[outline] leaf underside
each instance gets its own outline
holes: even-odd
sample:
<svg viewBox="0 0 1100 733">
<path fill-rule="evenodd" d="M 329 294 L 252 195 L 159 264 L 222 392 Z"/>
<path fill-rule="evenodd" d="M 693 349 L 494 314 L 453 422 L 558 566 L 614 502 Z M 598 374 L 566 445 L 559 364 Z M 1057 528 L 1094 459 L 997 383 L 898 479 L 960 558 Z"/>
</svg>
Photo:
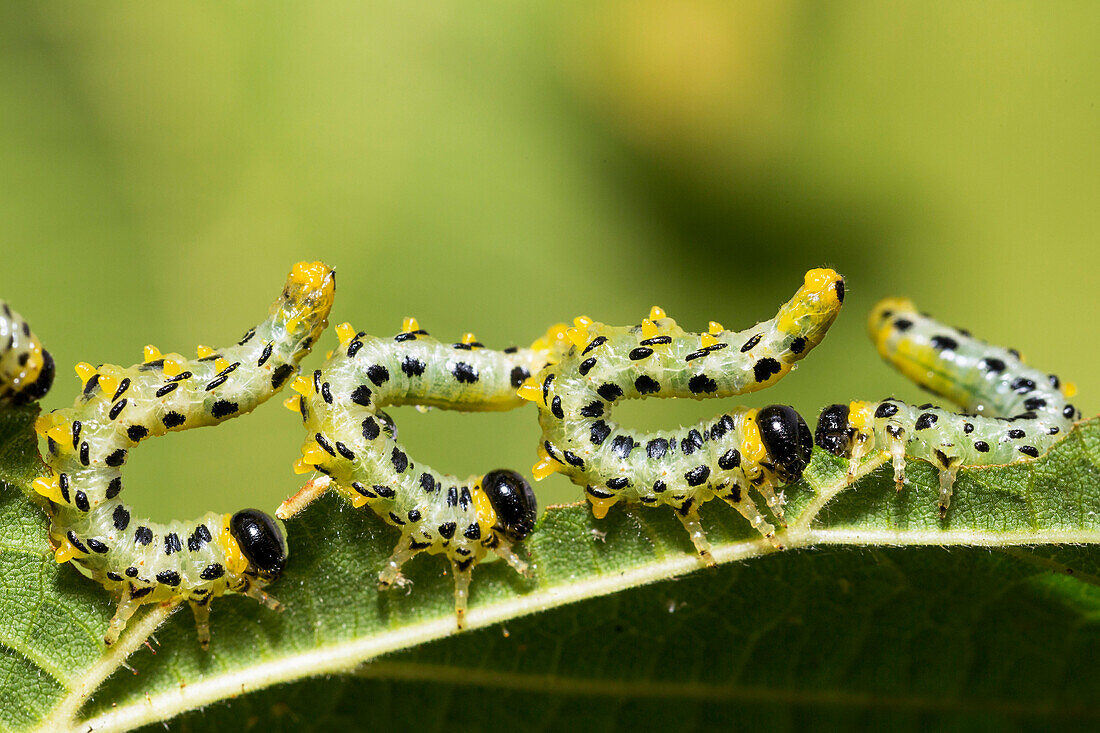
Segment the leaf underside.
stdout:
<svg viewBox="0 0 1100 733">
<path fill-rule="evenodd" d="M 211 652 L 199 650 L 189 612 L 176 613 L 156 633 L 157 645 L 142 647 L 138 622 L 122 643 L 140 649 L 128 660 L 138 674 L 123 669 L 92 690 L 119 665 L 100 641 L 114 605 L 101 587 L 51 558 L 44 514 L 23 492 L 41 467 L 31 426 L 35 408 L 0 413 L 0 731 L 32 728 L 122 730 L 184 713 L 173 725 L 182 731 L 224 726 L 305 730 L 366 723 L 385 729 L 532 728 L 730 727 L 732 721 L 775 728 L 854 723 L 916 727 L 934 717 L 966 727 L 1100 719 L 1100 680 L 1092 670 L 1100 649 L 1100 450 L 1100 420 L 1086 421 L 1037 462 L 961 471 L 948 519 L 937 519 L 937 473 L 925 462 L 909 464 L 910 483 L 899 494 L 888 469 L 871 470 L 853 486 L 845 486 L 846 462 L 818 451 L 802 482 L 787 489 L 788 551 L 773 552 L 731 508 L 712 501 L 701 512 L 720 567 L 700 568 L 686 533 L 669 510 L 617 507 L 600 522 L 582 505 L 550 508 L 525 546 L 537 576 L 526 580 L 498 562 L 475 571 L 470 631 L 454 634 L 451 580 L 439 558 L 419 558 L 407 567 L 413 591 L 378 592 L 374 579 L 398 534 L 371 514 L 326 497 L 288 525 L 291 565 L 273 590 L 288 609 L 279 615 L 235 595 L 214 602 Z"/>
</svg>

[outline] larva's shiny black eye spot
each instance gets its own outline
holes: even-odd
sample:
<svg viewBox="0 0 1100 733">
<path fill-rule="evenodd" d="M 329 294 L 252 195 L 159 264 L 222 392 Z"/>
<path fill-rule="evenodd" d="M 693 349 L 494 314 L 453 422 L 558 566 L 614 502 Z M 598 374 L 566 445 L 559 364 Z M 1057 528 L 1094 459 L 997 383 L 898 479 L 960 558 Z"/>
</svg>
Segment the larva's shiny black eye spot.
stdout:
<svg viewBox="0 0 1100 733">
<path fill-rule="evenodd" d="M 779 405 L 771 405 L 760 410 L 756 418 L 762 441 L 769 457 L 783 480 L 789 482 L 800 478 L 812 455 L 813 437 L 806 423 L 799 413 L 789 406 Z"/>
<path fill-rule="evenodd" d="M 845 456 L 848 452 L 852 430 L 849 424 L 850 407 L 846 404 L 833 404 L 823 409 L 819 416 L 815 432 L 815 444 L 836 456 Z"/>
<path fill-rule="evenodd" d="M 246 509 L 238 512 L 231 517 L 229 525 L 230 532 L 239 545 L 241 551 L 253 566 L 272 579 L 282 573 L 287 558 L 287 547 L 282 531 L 274 519 L 262 511 L 254 509 Z"/>
<path fill-rule="evenodd" d="M 504 469 L 497 469 L 486 474 L 482 479 L 481 486 L 496 513 L 498 521 L 511 541 L 520 541 L 527 537 L 534 528 L 537 512 L 537 500 L 533 491 L 527 481 L 515 471 Z"/>
</svg>

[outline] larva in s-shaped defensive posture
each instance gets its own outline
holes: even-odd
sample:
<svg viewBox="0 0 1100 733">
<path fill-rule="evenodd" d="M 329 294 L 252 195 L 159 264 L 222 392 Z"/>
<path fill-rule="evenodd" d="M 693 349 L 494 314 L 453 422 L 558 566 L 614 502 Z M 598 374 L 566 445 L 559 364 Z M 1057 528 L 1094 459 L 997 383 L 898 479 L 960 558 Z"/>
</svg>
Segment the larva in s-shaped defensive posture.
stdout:
<svg viewBox="0 0 1100 733">
<path fill-rule="evenodd" d="M 261 589 L 282 572 L 288 549 L 277 522 L 261 511 L 248 509 L 229 515 L 209 513 L 195 520 L 158 523 L 133 517 L 121 498 L 122 472 L 129 450 L 145 439 L 176 431 L 216 424 L 252 410 L 285 386 L 325 327 L 336 289 L 334 272 L 320 262 L 296 264 L 265 322 L 247 331 L 238 344 L 220 349 L 199 346 L 197 360 L 146 346 L 144 363 L 126 367 L 80 363 L 75 368 L 84 386 L 73 407 L 54 411 L 38 418 L 35 429 L 47 439 L 49 474 L 34 481 L 34 489 L 48 499 L 56 562 L 75 562 L 119 600 L 104 642 L 115 643 L 130 617 L 143 604 L 189 602 L 194 613 L 201 646 L 209 645 L 209 604 L 211 599 L 228 592 L 242 593 L 276 610 L 281 606 Z"/>
<path fill-rule="evenodd" d="M 539 461 L 532 469 L 537 480 L 559 471 L 582 487 L 596 517 L 601 518 L 619 500 L 672 506 L 705 563 L 714 562 L 698 513 L 699 505 L 717 496 L 741 513 L 759 532 L 778 546 L 773 527 L 750 499 L 749 488 L 759 492 L 780 522 L 784 522 L 779 486 L 799 479 L 812 451 L 812 436 L 802 417 L 790 407 L 774 405 L 760 409 L 738 408 L 686 429 L 648 433 L 624 428 L 610 418 L 618 400 L 651 397 L 719 398 L 756 391 L 776 383 L 821 340 L 839 312 L 844 296 L 844 280 L 831 269 L 815 269 L 805 274 L 804 284 L 772 319 L 740 332 L 729 331 L 714 321 L 706 334 L 686 332 L 656 306 L 638 326 L 613 327 L 579 316 L 567 336 L 573 342 L 567 352 L 525 383 L 519 393 L 539 406 L 543 435 Z"/>
<path fill-rule="evenodd" d="M 300 412 L 307 434 L 295 471 L 299 473 L 319 471 L 326 476 L 313 480 L 280 508 L 276 515 L 285 519 L 295 514 L 330 487 L 356 507 L 366 506 L 402 533 L 393 553 L 378 577 L 381 588 L 405 583 L 400 568 L 417 553 L 442 554 L 450 560 L 454 577 L 456 616 L 459 628 L 463 627 L 472 568 L 491 550 L 525 575 L 527 565 L 514 553 L 513 544 L 524 539 L 534 527 L 537 500 L 526 480 L 514 471 L 499 469 L 461 479 L 413 461 L 396 438 L 396 428 L 383 408 L 393 405 L 415 405 L 462 411 L 503 411 L 524 405 L 515 390 L 563 349 L 565 325 L 556 326 L 529 348 L 487 349 L 470 333 L 454 344 L 433 339 L 413 318 L 407 318 L 401 332 L 389 339 L 369 336 L 345 323 L 336 328 L 341 344 L 311 378 L 299 377 L 292 387 L 301 394 L 286 401 L 287 407 Z"/>
</svg>

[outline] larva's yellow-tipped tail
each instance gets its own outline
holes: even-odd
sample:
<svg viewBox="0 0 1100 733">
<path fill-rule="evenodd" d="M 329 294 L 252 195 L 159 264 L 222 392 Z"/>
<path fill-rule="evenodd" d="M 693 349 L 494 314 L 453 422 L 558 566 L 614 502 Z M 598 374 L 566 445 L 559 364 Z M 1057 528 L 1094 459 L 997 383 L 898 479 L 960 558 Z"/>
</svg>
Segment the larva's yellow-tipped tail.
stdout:
<svg viewBox="0 0 1100 733">
<path fill-rule="evenodd" d="M 820 342 L 840 311 L 845 295 L 845 282 L 843 277 L 834 270 L 827 268 L 819 268 L 808 271 L 805 275 L 803 284 L 793 297 L 781 307 L 776 321 L 778 330 L 805 340 L 801 354 L 805 354 Z"/>
<path fill-rule="evenodd" d="M 287 332 L 303 339 L 311 337 L 311 343 L 316 341 L 327 324 L 327 318 L 333 304 L 335 293 L 335 271 L 321 262 L 304 262 L 295 263 L 291 269 L 282 294 L 274 306 L 275 312 L 282 316 Z"/>
</svg>

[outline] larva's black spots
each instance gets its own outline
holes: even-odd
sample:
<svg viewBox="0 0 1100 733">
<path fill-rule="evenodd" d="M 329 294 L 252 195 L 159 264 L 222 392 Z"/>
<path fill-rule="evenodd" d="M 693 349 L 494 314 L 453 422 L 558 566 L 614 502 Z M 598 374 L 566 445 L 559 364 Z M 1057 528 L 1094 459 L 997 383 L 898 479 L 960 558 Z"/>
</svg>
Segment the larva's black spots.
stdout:
<svg viewBox="0 0 1100 733">
<path fill-rule="evenodd" d="M 919 431 L 929 429 L 938 422 L 938 416 L 931 413 L 923 413 L 918 418 L 915 424 L 915 429 Z"/>
<path fill-rule="evenodd" d="M 164 414 L 161 420 L 164 427 L 170 429 L 178 427 L 182 425 L 186 422 L 186 417 L 181 412 L 171 411 Z"/>
<path fill-rule="evenodd" d="M 294 470 L 300 473 L 323 472 L 313 483 L 331 488 L 357 507 L 367 507 L 402 533 L 392 560 L 378 576 L 381 587 L 402 583 L 400 566 L 420 551 L 447 556 L 454 574 L 456 610 L 460 625 L 464 615 L 471 570 L 488 552 L 495 552 L 523 573 L 525 566 L 514 553 L 511 544 L 525 536 L 534 523 L 534 496 L 521 478 L 505 480 L 500 470 L 467 481 L 440 473 L 413 461 L 396 440 L 396 428 L 382 410 L 390 404 L 410 404 L 464 411 L 509 409 L 524 404 L 517 391 L 545 404 L 549 414 L 559 420 L 584 406 L 554 392 L 553 378 L 531 377 L 557 354 L 575 346 L 566 337 L 563 327 L 553 329 L 530 349 L 488 350 L 469 333 L 458 342 L 441 343 L 430 336 L 409 318 L 396 339 L 371 337 L 343 324 L 336 329 L 342 342 L 319 371 L 312 389 L 308 382 L 294 382 L 306 409 L 299 409 L 309 436 Z M 584 463 L 576 451 L 557 453 L 558 459 Z M 327 402 L 318 385 L 330 384 L 333 403 Z M 279 513 L 289 515 L 299 508 L 289 499 Z M 314 438 L 323 434 L 331 453 Z M 348 344 L 353 340 L 362 343 L 349 353 Z"/>
<path fill-rule="evenodd" d="M 600 445 L 611 434 L 611 429 L 604 420 L 597 420 L 592 425 L 590 431 L 590 440 L 593 445 Z"/>
<path fill-rule="evenodd" d="M 200 573 L 200 578 L 205 581 L 213 581 L 223 577 L 225 574 L 225 567 L 220 563 L 211 563 L 204 568 Z"/>
<path fill-rule="evenodd" d="M 113 395 L 111 399 L 112 402 L 118 401 L 128 389 L 131 383 L 130 378 L 123 378 L 120 383 L 119 386 Z"/>
<path fill-rule="evenodd" d="M 188 537 L 187 546 L 189 552 L 198 552 L 208 543 L 212 541 L 212 537 L 208 529 L 205 524 L 200 524 L 195 529 Z"/>
<path fill-rule="evenodd" d="M 690 391 L 695 395 L 707 393 L 712 393 L 716 392 L 718 388 L 717 383 L 714 379 L 704 374 L 698 374 L 691 377 L 688 383 Z"/>
<path fill-rule="evenodd" d="M 905 484 L 905 458 L 918 458 L 934 463 L 941 472 L 939 503 L 941 517 L 945 517 L 950 506 L 956 472 L 968 466 L 1005 464 L 1036 457 L 1052 446 L 1071 425 L 1075 410 L 1061 391 L 1061 380 L 1022 364 L 1017 351 L 989 345 L 956 328 L 953 335 L 946 335 L 947 327 L 918 312 L 908 300 L 892 298 L 877 305 L 871 319 L 871 335 L 883 357 L 923 387 L 982 415 L 953 413 L 928 404 L 915 407 L 898 401 L 851 403 L 851 416 L 845 415 L 843 425 L 836 424 L 826 409 L 818 423 L 818 444 L 842 434 L 848 437 L 831 445 L 851 457 L 852 470 L 866 454 L 882 450 L 891 456 L 898 489 Z M 828 430 L 822 427 L 828 418 Z"/>
<path fill-rule="evenodd" d="M 782 367 L 779 361 L 769 357 L 758 360 L 753 367 L 754 378 L 758 382 L 765 382 L 774 375 L 779 373 Z"/>
<path fill-rule="evenodd" d="M 626 435 L 618 435 L 613 440 L 611 446 L 611 452 L 619 458 L 624 460 L 628 458 L 630 454 L 636 446 L 634 439 L 630 436 Z"/>
<path fill-rule="evenodd" d="M 1011 384 L 1012 389 L 1018 394 L 1025 394 L 1033 391 L 1036 387 L 1036 382 L 1033 380 L 1022 376 L 1015 379 Z"/>
<path fill-rule="evenodd" d="M 525 380 L 531 376 L 531 375 L 528 369 L 522 366 L 515 366 L 510 373 L 510 383 L 513 387 L 518 388 L 523 384 Z"/>
<path fill-rule="evenodd" d="M 478 381 L 478 372 L 473 366 L 464 362 L 456 362 L 451 371 L 456 381 L 467 384 Z"/>
<path fill-rule="evenodd" d="M 613 402 L 623 396 L 623 391 L 621 387 L 616 384 L 610 383 L 603 383 L 597 390 L 597 394 L 604 400 L 608 402 Z"/>
<path fill-rule="evenodd" d="M 382 385 L 389 380 L 390 376 L 388 369 L 384 366 L 378 364 L 374 364 L 367 368 L 366 372 L 369 379 L 376 387 Z"/>
<path fill-rule="evenodd" d="M 951 351 L 955 351 L 958 347 L 958 343 L 953 337 L 942 335 L 935 335 L 930 340 L 932 347 L 938 350 Z"/>
<path fill-rule="evenodd" d="M 227 515 L 208 514 L 196 521 L 161 524 L 131 518 L 131 511 L 118 499 L 122 488 L 121 472 L 134 445 L 176 429 L 209 425 L 248 411 L 271 396 L 289 377 L 325 325 L 333 294 L 332 271 L 320 263 L 299 263 L 291 273 L 283 293 L 265 322 L 247 332 L 240 345 L 219 351 L 200 346 L 195 360 L 147 346 L 143 363 L 131 366 L 77 364 L 76 371 L 84 384 L 73 407 L 44 414 L 35 422 L 36 431 L 47 438 L 49 475 L 36 480 L 33 488 L 51 501 L 51 534 L 57 562 L 74 561 L 118 596 L 119 604 L 103 640 L 113 644 L 140 604 L 189 602 L 195 608 L 200 643 L 208 644 L 207 605 L 210 599 L 232 590 L 276 606 L 260 589 L 279 574 L 256 561 L 257 542 L 272 544 L 272 530 L 263 527 L 258 534 L 242 533 Z M 0 373 L 1 398 L 4 375 Z"/>
<path fill-rule="evenodd" d="M 586 346 L 581 355 L 585 355 L 607 342 L 607 337 L 603 336 L 597 336 Z"/>
<path fill-rule="evenodd" d="M 177 571 L 171 570 L 167 570 L 156 573 L 157 582 L 174 588 L 180 585 L 181 581 L 180 575 Z"/>
<path fill-rule="evenodd" d="M 1001 373 L 1005 371 L 1007 367 L 1004 361 L 1000 359 L 987 357 L 983 359 L 979 362 L 979 367 L 987 372 L 996 373 Z"/>
<path fill-rule="evenodd" d="M 270 381 L 272 390 L 280 390 L 289 377 L 298 371 L 296 364 L 287 363 L 281 365 L 273 370 Z"/>
<path fill-rule="evenodd" d="M 176 533 L 172 532 L 167 534 L 164 539 L 164 555 L 170 555 L 181 550 L 182 546 L 179 537 Z"/>
<path fill-rule="evenodd" d="M 405 356 L 401 363 L 401 368 L 403 373 L 410 377 L 419 376 L 423 375 L 427 367 L 425 362 L 410 356 Z M 520 385 L 514 385 L 517 387 Z"/>
<path fill-rule="evenodd" d="M 222 419 L 238 412 L 239 406 L 238 402 L 222 399 L 215 401 L 211 409 L 212 416 L 216 419 Z"/>
<path fill-rule="evenodd" d="M 727 451 L 719 458 L 718 463 L 719 467 L 724 470 L 732 470 L 740 466 L 741 458 L 739 451 L 736 449 L 732 448 Z"/>
<path fill-rule="evenodd" d="M 127 399 L 124 398 L 112 406 L 108 414 L 110 420 L 114 420 L 118 418 L 127 404 Z"/>
<path fill-rule="evenodd" d="M 334 399 L 331 392 L 331 385 L 326 381 L 321 384 L 320 393 L 321 396 L 324 401 L 329 404 L 333 404 Z"/>
<path fill-rule="evenodd" d="M 794 436 L 777 433 L 774 426 L 757 424 L 758 409 L 741 408 L 677 431 L 648 435 L 622 428 L 610 416 L 618 400 L 642 397 L 724 397 L 754 391 L 772 384 L 819 343 L 840 309 L 841 279 L 833 270 L 808 271 L 801 289 L 772 320 L 735 333 L 712 321 L 706 333 L 687 333 L 657 308 L 640 325 L 617 328 L 579 317 L 567 334 L 574 344 L 587 344 L 583 350 L 567 350 L 558 361 L 549 363 L 535 379 L 557 376 L 556 395 L 562 399 L 565 418 L 555 418 L 553 405 L 530 395 L 540 408 L 543 437 L 542 459 L 533 468 L 537 479 L 559 471 L 583 488 L 597 518 L 602 518 L 618 500 L 673 507 L 691 535 L 700 556 L 709 561 L 709 548 L 697 514 L 701 503 L 718 495 L 774 542 L 774 530 L 746 491 L 754 487 L 781 521 L 781 498 L 776 490 L 784 481 L 798 479 L 813 441 L 806 426 L 795 421 Z M 567 450 L 583 460 L 579 466 L 565 458 Z M 775 455 L 764 445 L 766 436 Z"/>
<path fill-rule="evenodd" d="M 581 408 L 580 413 L 581 416 L 591 418 L 598 418 L 604 414 L 604 403 L 598 400 L 592 402 Z"/>
</svg>

